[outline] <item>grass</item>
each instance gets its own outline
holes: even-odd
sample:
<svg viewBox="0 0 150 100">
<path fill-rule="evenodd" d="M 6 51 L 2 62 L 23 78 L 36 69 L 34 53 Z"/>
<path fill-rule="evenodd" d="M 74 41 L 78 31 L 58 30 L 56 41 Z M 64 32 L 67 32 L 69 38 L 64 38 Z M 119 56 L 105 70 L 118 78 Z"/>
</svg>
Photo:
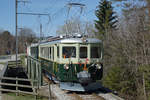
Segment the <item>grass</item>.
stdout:
<svg viewBox="0 0 150 100">
<path fill-rule="evenodd" d="M 25 67 L 25 60 L 26 56 L 25 55 L 21 55 L 20 58 L 21 61 L 23 66 Z"/>
<path fill-rule="evenodd" d="M 17 95 L 14 93 L 7 93 L 3 94 L 3 100 L 48 100 L 48 99 L 49 98 L 45 97 L 38 96 L 37 99 L 35 99 L 35 96 L 31 95 L 27 95 L 19 94 L 19 96 L 15 96 Z"/>
<path fill-rule="evenodd" d="M 0 62 L 0 64 L 6 65 L 5 64 L 7 63 L 3 62 Z"/>
<path fill-rule="evenodd" d="M 25 62 L 26 55 L 25 57 L 25 55 L 21 55 L 20 58 L 20 60 L 18 60 L 18 66 L 24 67 L 25 68 L 26 67 Z M 11 67 L 16 67 L 16 61 L 8 61 L 8 66 Z"/>
</svg>

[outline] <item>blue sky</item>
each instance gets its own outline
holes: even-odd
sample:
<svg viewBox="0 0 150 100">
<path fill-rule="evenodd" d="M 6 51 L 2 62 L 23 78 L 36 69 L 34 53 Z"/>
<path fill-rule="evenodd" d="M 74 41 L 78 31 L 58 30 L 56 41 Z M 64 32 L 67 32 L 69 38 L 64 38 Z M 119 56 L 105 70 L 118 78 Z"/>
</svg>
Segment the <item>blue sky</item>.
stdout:
<svg viewBox="0 0 150 100">
<path fill-rule="evenodd" d="M 18 12 L 27 12 L 42 13 L 46 13 L 50 14 L 50 22 L 49 19 L 47 16 L 40 16 L 22 15 L 18 15 L 18 27 L 22 28 L 23 27 L 29 28 L 33 29 L 34 33 L 35 31 L 38 36 L 39 34 L 39 29 L 40 25 L 38 24 L 42 23 L 43 27 L 43 32 L 45 36 L 51 35 L 55 35 L 56 29 L 61 25 L 63 25 L 64 21 L 68 19 L 72 16 L 79 15 L 81 20 L 88 21 L 92 21 L 96 18 L 94 12 L 95 9 L 98 4 L 99 0 L 25 0 L 30 2 L 29 3 L 23 4 L 24 3 L 19 3 L 18 8 Z M 0 29 L 7 30 L 11 32 L 13 34 L 15 34 L 15 0 L 0 0 L 0 13 L 1 11 L 0 20 Z M 77 2 L 85 4 L 86 6 L 83 10 L 83 12 L 80 16 L 80 10 L 77 6 L 76 9 L 74 6 L 70 11 L 69 16 L 67 19 L 67 9 L 66 4 L 71 1 L 73 2 Z"/>
</svg>

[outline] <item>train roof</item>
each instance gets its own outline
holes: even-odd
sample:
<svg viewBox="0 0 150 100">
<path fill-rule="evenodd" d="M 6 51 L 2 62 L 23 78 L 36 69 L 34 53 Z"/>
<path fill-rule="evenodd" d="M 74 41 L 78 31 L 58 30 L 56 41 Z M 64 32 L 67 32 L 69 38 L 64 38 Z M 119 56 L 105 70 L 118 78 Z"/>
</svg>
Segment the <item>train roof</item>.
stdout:
<svg viewBox="0 0 150 100">
<path fill-rule="evenodd" d="M 102 42 L 98 39 L 94 38 L 85 38 L 87 39 L 79 38 L 66 38 L 68 39 L 63 39 L 58 41 L 58 42 L 63 43 L 86 43 L 84 42 L 89 43 L 98 43 Z"/>
<path fill-rule="evenodd" d="M 38 43 L 31 43 L 31 44 L 27 46 L 29 47 L 36 47 L 40 44 Z"/>
<path fill-rule="evenodd" d="M 29 46 L 34 47 L 35 47 L 39 45 L 55 44 L 63 43 L 67 44 L 68 42 L 68 44 L 75 43 L 101 43 L 102 41 L 96 38 L 88 38 L 88 36 L 84 35 L 84 36 L 80 34 L 76 34 L 72 36 L 66 35 L 67 36 L 63 36 L 51 37 L 53 36 L 46 38 L 48 39 L 42 40 L 42 41 L 38 43 L 34 43 Z"/>
<path fill-rule="evenodd" d="M 63 38 L 61 39 L 48 42 L 40 43 L 40 45 L 52 44 L 63 43 L 101 43 L 101 40 L 100 40 L 96 38 Z"/>
</svg>

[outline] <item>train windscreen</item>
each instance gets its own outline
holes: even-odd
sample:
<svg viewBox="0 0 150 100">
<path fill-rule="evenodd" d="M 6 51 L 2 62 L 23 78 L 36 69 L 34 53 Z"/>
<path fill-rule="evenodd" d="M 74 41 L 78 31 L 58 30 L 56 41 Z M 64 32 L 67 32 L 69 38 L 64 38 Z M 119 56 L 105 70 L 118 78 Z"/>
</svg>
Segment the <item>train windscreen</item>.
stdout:
<svg viewBox="0 0 150 100">
<path fill-rule="evenodd" d="M 87 58 L 87 47 L 80 47 L 80 58 Z"/>
<path fill-rule="evenodd" d="M 72 57 L 75 58 L 76 56 L 76 47 L 71 47 L 67 46 L 69 47 L 63 47 L 63 51 L 62 49 L 63 53 L 62 57 L 63 55 L 63 58 L 68 58 Z"/>
<path fill-rule="evenodd" d="M 91 58 L 100 58 L 101 57 L 101 53 L 100 50 L 101 52 L 100 47 L 91 47 L 91 53 L 90 54 Z"/>
</svg>

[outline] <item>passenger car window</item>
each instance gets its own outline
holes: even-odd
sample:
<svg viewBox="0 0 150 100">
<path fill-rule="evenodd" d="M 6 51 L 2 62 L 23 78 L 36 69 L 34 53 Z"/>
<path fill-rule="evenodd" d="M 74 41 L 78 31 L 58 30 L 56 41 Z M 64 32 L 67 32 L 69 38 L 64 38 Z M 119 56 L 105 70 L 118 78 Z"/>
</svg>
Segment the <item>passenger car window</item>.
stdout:
<svg viewBox="0 0 150 100">
<path fill-rule="evenodd" d="M 80 58 L 87 58 L 87 47 L 80 47 Z"/>
<path fill-rule="evenodd" d="M 63 47 L 62 52 L 63 53 L 62 56 L 63 58 L 67 58 L 74 57 L 75 59 L 76 55 L 76 48 L 74 47 Z"/>
<path fill-rule="evenodd" d="M 91 58 L 100 58 L 100 47 L 91 47 L 91 54 L 90 52 Z"/>
<path fill-rule="evenodd" d="M 59 47 L 57 45 L 57 56 L 59 59 Z"/>
<path fill-rule="evenodd" d="M 49 56 L 50 60 L 52 58 L 51 47 L 49 47 L 49 54 L 50 52 Z"/>
<path fill-rule="evenodd" d="M 52 47 L 52 60 L 54 60 L 54 47 Z"/>
</svg>

